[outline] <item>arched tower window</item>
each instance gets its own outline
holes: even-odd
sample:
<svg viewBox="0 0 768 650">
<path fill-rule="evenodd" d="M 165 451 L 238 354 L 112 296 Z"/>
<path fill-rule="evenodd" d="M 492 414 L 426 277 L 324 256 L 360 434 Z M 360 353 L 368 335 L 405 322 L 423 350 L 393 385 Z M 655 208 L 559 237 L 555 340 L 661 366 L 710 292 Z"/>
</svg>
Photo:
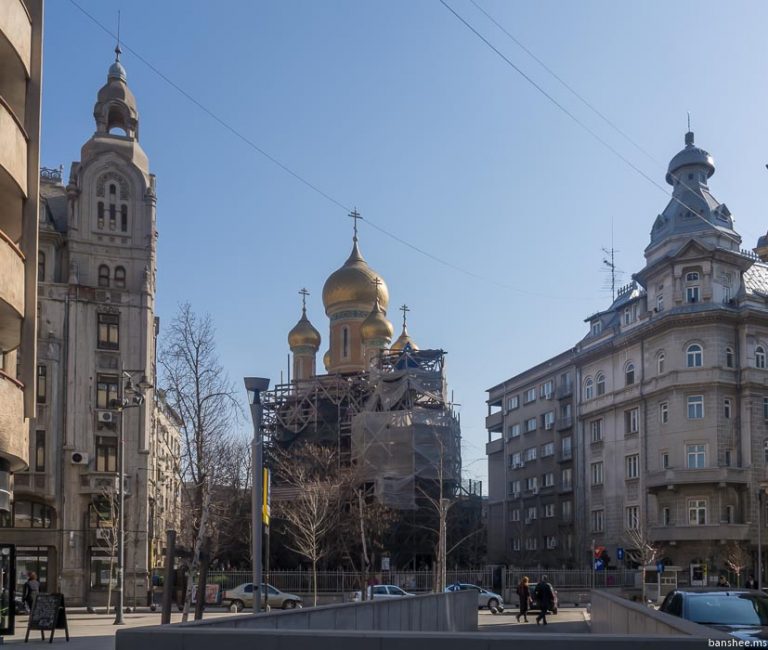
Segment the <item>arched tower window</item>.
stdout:
<svg viewBox="0 0 768 650">
<path fill-rule="evenodd" d="M 110 271 L 108 265 L 100 265 L 98 269 L 98 286 L 104 288 L 108 288 L 110 285 Z"/>
<path fill-rule="evenodd" d="M 662 351 L 657 354 L 657 373 L 660 375 L 664 373 L 665 365 L 665 353 Z"/>
<path fill-rule="evenodd" d="M 45 281 L 45 269 L 46 259 L 44 251 L 38 251 L 38 275 L 37 279 L 39 283 Z"/>
<path fill-rule="evenodd" d="M 766 368 L 766 357 L 765 348 L 762 346 L 757 346 L 755 350 L 755 364 L 757 368 L 764 369 Z"/>
<path fill-rule="evenodd" d="M 605 394 L 605 376 L 601 373 L 599 373 L 596 378 L 596 392 L 598 396 Z"/>
<path fill-rule="evenodd" d="M 726 360 L 726 367 L 731 368 L 735 367 L 735 357 L 733 348 L 727 346 L 725 350 Z"/>
<path fill-rule="evenodd" d="M 585 381 L 584 386 L 584 398 L 587 400 L 594 398 L 594 383 L 592 378 L 588 377 Z"/>
<path fill-rule="evenodd" d="M 97 205 L 97 217 L 98 221 L 97 225 L 99 229 L 103 229 L 104 227 L 105 210 L 105 206 L 103 201 L 99 201 Z"/>
<path fill-rule="evenodd" d="M 121 204 L 120 209 L 121 218 L 120 221 L 120 230 L 123 232 L 127 232 L 128 228 L 128 209 L 126 204 Z"/>
<path fill-rule="evenodd" d="M 126 282 L 126 272 L 123 266 L 116 266 L 114 273 L 114 286 L 117 288 L 125 288 Z"/>
<path fill-rule="evenodd" d="M 703 363 L 703 351 L 701 346 L 697 344 L 692 344 L 688 346 L 686 353 L 686 364 L 688 368 L 701 367 Z"/>
<path fill-rule="evenodd" d="M 343 326 L 341 331 L 342 343 L 342 358 L 347 359 L 349 358 L 349 329 L 347 326 Z"/>
<path fill-rule="evenodd" d="M 635 383 L 635 367 L 633 363 L 629 362 L 625 368 L 625 385 L 631 385 Z"/>
</svg>

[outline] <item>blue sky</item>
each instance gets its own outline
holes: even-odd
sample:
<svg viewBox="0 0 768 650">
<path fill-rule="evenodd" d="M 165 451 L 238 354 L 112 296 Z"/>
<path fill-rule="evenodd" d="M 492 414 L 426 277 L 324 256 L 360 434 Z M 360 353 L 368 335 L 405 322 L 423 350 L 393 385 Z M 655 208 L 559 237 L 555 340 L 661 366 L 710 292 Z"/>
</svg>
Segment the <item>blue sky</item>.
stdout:
<svg viewBox="0 0 768 650">
<path fill-rule="evenodd" d="M 297 1 L 77 0 L 79 5 L 113 30 L 120 8 L 124 42 L 236 130 L 343 205 L 356 207 L 374 224 L 466 272 L 435 262 L 363 222 L 360 236 L 363 255 L 388 283 L 391 297 L 389 316 L 399 331 L 398 305 L 409 304 L 409 331 L 420 346 L 448 350 L 448 379 L 461 408 L 466 473 L 485 479 L 485 389 L 573 345 L 586 332 L 583 318 L 609 304 L 600 252 L 613 238 L 624 283 L 641 267 L 653 220 L 669 197 L 608 150 L 525 81 L 437 1 Z M 585 107 L 484 16 L 469 0 L 447 0 L 452 7 L 582 122 L 662 186 L 668 160 L 681 148 L 689 110 L 698 144 L 714 155 L 717 172 L 709 183 L 715 197 L 729 205 L 746 248 L 752 248 L 768 226 L 764 213 L 768 155 L 766 64 L 768 4 L 756 2 L 513 2 L 475 1 L 648 153 L 643 153 Z M 274 165 L 202 111 L 126 50 L 122 58 L 139 105 L 141 141 L 158 181 L 158 314 L 168 324 L 182 301 L 214 316 L 221 359 L 238 388 L 245 374 L 278 378 L 287 365 L 287 333 L 300 316 L 299 288 L 309 288 L 308 314 L 327 342 L 328 327 L 320 297 L 324 280 L 347 259 L 352 227 L 345 211 Z M 114 42 L 68 0 L 46 2 L 42 165 L 68 168 L 94 130 L 92 108 L 113 57 Z"/>
</svg>

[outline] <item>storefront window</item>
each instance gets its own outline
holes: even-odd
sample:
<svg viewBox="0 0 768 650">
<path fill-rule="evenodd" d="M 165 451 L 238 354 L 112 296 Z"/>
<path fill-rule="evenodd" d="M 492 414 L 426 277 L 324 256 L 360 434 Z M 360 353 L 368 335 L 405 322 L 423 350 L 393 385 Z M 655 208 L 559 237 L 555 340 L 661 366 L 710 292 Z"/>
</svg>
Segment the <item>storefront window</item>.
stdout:
<svg viewBox="0 0 768 650">
<path fill-rule="evenodd" d="M 103 551 L 97 548 L 92 548 L 90 559 L 90 589 L 107 589 L 111 580 L 113 589 L 117 586 L 116 573 L 117 559 L 116 557 L 103 554 Z"/>
<path fill-rule="evenodd" d="M 48 528 L 52 527 L 53 510 L 51 507 L 41 503 L 22 500 L 17 500 L 13 505 L 13 518 L 6 517 L 0 518 L 0 527 L 31 528 Z"/>
<path fill-rule="evenodd" d="M 17 564 L 16 577 L 16 590 L 18 594 L 22 593 L 24 583 L 26 582 L 30 572 L 35 572 L 41 584 L 41 591 L 44 592 L 48 591 L 48 577 L 49 547 L 27 547 L 19 546 L 16 550 L 16 560 Z"/>
</svg>

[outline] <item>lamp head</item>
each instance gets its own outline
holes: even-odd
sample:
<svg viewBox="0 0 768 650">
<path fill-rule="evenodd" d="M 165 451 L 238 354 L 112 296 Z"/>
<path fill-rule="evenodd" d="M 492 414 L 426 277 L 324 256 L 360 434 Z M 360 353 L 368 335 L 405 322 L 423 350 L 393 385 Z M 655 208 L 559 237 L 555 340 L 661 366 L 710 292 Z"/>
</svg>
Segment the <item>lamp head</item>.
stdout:
<svg viewBox="0 0 768 650">
<path fill-rule="evenodd" d="M 261 404 L 260 396 L 261 392 L 268 390 L 270 380 L 268 378 L 250 377 L 245 377 L 244 382 L 248 397 L 248 401 L 251 406 Z"/>
</svg>

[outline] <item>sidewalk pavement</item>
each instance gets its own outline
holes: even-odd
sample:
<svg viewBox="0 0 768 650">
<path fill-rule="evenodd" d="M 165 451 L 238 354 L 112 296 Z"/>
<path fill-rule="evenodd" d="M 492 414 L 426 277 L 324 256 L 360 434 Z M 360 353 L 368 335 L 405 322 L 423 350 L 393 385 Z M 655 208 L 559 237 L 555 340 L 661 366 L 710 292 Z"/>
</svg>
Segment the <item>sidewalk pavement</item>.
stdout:
<svg viewBox="0 0 768 650">
<path fill-rule="evenodd" d="M 42 641 L 40 631 L 34 630 L 30 632 L 28 644 L 23 644 L 27 629 L 28 616 L 17 616 L 16 621 L 16 634 L 12 636 L 0 637 L 0 644 L 35 646 L 36 648 L 50 647 L 58 645 L 65 645 L 72 650 L 114 650 L 114 637 L 116 630 L 137 627 L 160 625 L 160 612 L 151 613 L 147 610 L 142 612 L 124 614 L 125 626 L 114 626 L 114 614 L 88 614 L 83 607 L 67 611 L 67 616 L 71 641 L 67 644 L 64 630 L 56 630 L 52 644 L 48 643 L 50 632 L 45 632 L 46 640 Z M 235 615 L 227 611 L 206 612 L 205 619 Z M 172 623 L 181 622 L 182 614 L 176 611 L 172 612 Z M 239 615 L 249 615 L 248 611 Z M 193 620 L 192 612 L 188 620 Z"/>
</svg>

